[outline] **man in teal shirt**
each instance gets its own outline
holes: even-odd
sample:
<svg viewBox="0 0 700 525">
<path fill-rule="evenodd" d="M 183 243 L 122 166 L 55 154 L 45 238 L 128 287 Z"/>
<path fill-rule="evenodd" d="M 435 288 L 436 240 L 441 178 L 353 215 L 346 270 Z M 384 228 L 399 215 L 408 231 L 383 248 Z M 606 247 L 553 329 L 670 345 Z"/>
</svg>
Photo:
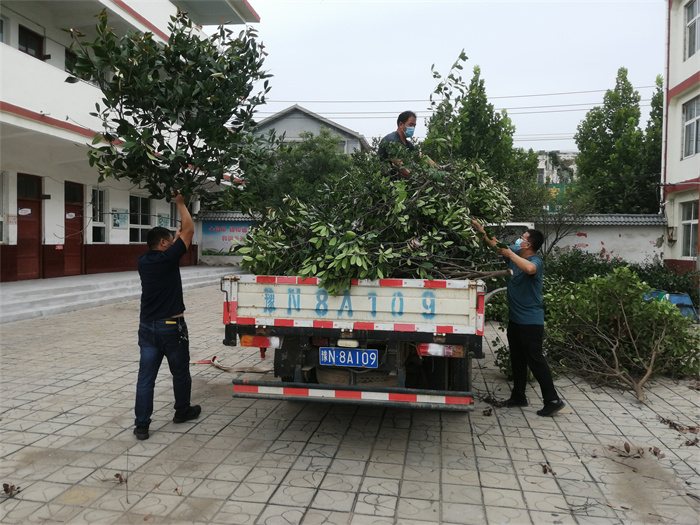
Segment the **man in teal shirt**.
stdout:
<svg viewBox="0 0 700 525">
<path fill-rule="evenodd" d="M 506 402 L 507 407 L 528 407 L 526 393 L 528 367 L 540 385 L 544 407 L 536 413 L 541 416 L 553 416 L 565 406 L 554 386 L 551 371 L 542 350 L 544 327 L 544 313 L 542 292 L 544 263 L 537 252 L 544 242 L 544 237 L 541 231 L 529 229 L 516 242 L 514 248 L 498 248 L 498 252 L 511 269 L 512 276 L 507 286 L 509 313 L 509 322 L 507 331 L 514 385 L 510 398 Z M 477 221 L 472 221 L 473 226 L 484 235 L 484 240 L 494 248 L 497 244 L 497 239 L 486 235 L 483 227 Z"/>
</svg>

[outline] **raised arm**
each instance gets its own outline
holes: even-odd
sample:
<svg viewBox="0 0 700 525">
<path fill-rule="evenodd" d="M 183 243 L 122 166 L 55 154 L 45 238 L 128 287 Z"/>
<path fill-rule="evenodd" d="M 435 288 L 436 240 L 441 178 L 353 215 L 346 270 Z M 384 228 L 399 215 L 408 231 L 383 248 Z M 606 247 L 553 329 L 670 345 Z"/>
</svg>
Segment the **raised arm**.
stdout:
<svg viewBox="0 0 700 525">
<path fill-rule="evenodd" d="M 178 191 L 173 200 L 177 205 L 181 219 L 181 225 L 176 234 L 176 238 L 181 238 L 188 249 L 192 242 L 194 234 L 194 223 L 190 213 L 185 203 L 184 196 Z"/>
<path fill-rule="evenodd" d="M 498 242 L 498 240 L 494 237 L 489 237 L 486 232 L 483 226 L 476 220 L 471 221 L 473 227 L 479 232 L 483 234 L 483 240 L 489 244 L 490 246 L 495 248 Z"/>
</svg>

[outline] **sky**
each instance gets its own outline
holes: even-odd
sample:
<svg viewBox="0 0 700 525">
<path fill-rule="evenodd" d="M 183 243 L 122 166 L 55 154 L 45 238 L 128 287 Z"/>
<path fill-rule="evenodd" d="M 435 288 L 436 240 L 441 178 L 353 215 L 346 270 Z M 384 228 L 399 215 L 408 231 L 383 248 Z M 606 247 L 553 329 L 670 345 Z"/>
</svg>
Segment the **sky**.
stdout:
<svg viewBox="0 0 700 525">
<path fill-rule="evenodd" d="M 628 79 L 641 95 L 642 129 L 646 126 L 650 100 L 657 76 L 664 73 L 666 1 L 662 0 L 540 1 L 458 0 L 248 0 L 261 19 L 255 27 L 268 55 L 263 67 L 273 75 L 266 105 L 259 108 L 259 120 L 296 103 L 370 139 L 395 131 L 397 114 L 409 108 L 419 115 L 415 140 L 425 139 L 430 96 L 439 82 L 432 77 L 431 66 L 445 76 L 463 49 L 468 59 L 461 74 L 466 85 L 471 80 L 474 66 L 479 66 L 489 100 L 496 109 L 506 109 L 515 127 L 515 146 L 527 149 L 576 151 L 575 130 L 590 108 L 602 104 L 605 91 L 614 88 L 619 67 L 628 68 Z"/>
</svg>

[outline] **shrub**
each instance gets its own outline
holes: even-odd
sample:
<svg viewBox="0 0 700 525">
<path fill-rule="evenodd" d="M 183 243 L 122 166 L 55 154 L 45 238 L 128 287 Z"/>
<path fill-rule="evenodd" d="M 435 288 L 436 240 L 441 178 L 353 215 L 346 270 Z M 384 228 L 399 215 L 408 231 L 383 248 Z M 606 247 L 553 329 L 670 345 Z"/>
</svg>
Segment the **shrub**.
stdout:
<svg viewBox="0 0 700 525">
<path fill-rule="evenodd" d="M 697 310 L 700 306 L 700 288 L 698 285 L 700 282 L 700 272 L 695 271 L 691 271 L 679 274 L 666 266 L 655 264 L 643 265 L 637 264 L 633 264 L 629 266 L 644 281 L 653 289 L 660 290 L 664 290 L 671 293 L 687 293 L 690 297 Z"/>
<path fill-rule="evenodd" d="M 548 257 L 545 261 L 545 278 L 577 283 L 581 283 L 596 275 L 607 275 L 617 268 L 628 266 L 644 280 L 652 289 L 663 290 L 673 293 L 688 293 L 696 308 L 700 308 L 700 291 L 698 284 L 700 277 L 700 272 L 687 272 L 683 274 L 678 274 L 666 266 L 659 264 L 631 264 L 622 260 L 602 258 L 598 255 L 584 252 L 577 248 L 554 257 Z M 545 289 L 549 288 L 548 282 L 545 281 Z"/>
<path fill-rule="evenodd" d="M 614 268 L 611 276 L 595 276 L 582 283 L 570 283 L 560 280 L 556 286 L 550 281 L 550 292 L 545 295 L 547 307 L 547 328 L 545 332 L 545 345 L 551 360 L 556 361 L 566 369 L 595 383 L 622 385 L 634 391 L 641 403 L 644 399 L 643 386 L 654 374 L 661 373 L 672 375 L 696 375 L 700 361 L 700 338 L 688 319 L 684 318 L 678 309 L 669 302 L 644 300 L 650 289 L 630 267 Z"/>
</svg>

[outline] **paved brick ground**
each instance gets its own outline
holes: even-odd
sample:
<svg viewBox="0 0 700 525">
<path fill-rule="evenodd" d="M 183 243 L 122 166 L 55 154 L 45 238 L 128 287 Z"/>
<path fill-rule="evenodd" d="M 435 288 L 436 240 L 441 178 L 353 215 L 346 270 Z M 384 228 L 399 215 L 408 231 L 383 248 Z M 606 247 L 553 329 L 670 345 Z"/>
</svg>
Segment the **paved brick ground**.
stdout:
<svg viewBox="0 0 700 525">
<path fill-rule="evenodd" d="M 10 524 L 39 523 L 276 524 L 525 524 L 698 523 L 700 514 L 700 448 L 685 444 L 699 436 L 679 432 L 660 418 L 688 427 L 700 424 L 700 396 L 690 382 L 655 381 L 647 392 L 648 404 L 638 405 L 631 394 L 591 386 L 574 378 L 560 377 L 555 382 L 569 405 L 555 418 L 538 418 L 539 391 L 529 391 L 531 406 L 523 409 L 494 408 L 480 400 L 471 414 L 231 398 L 232 375 L 208 365 L 193 365 L 193 400 L 204 407 L 198 422 L 173 425 L 170 376 L 165 365 L 156 386 L 156 405 L 151 439 L 139 443 L 132 434 L 134 393 L 137 369 L 137 300 L 101 307 L 1 325 L 0 482 L 22 487 L 11 499 L 0 492 L 0 522 Z M 223 347 L 222 302 L 217 286 L 185 292 L 193 361 L 217 355 L 224 365 L 271 366 L 272 356 L 261 364 L 257 352 Z M 510 387 L 495 367 L 490 346 L 487 359 L 476 361 L 476 397 L 507 398 Z M 489 327 L 488 343 L 497 335 L 494 327 Z M 624 454 L 624 442 L 631 445 L 631 454 Z M 664 458 L 653 455 L 656 446 Z"/>
</svg>

